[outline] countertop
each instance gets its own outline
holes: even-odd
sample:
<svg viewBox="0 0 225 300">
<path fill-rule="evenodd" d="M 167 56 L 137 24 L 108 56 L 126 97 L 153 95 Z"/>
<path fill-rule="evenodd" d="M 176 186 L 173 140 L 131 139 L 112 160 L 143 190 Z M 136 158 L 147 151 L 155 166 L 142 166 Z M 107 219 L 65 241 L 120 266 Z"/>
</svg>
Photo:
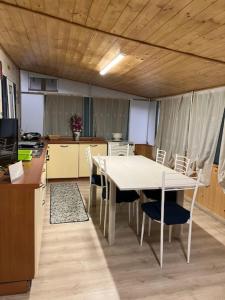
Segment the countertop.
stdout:
<svg viewBox="0 0 225 300">
<path fill-rule="evenodd" d="M 68 137 L 59 137 L 61 138 L 54 139 L 50 139 L 46 140 L 48 144 L 107 144 L 107 141 L 102 138 L 94 137 L 82 137 L 78 140 L 80 141 L 74 141 L 72 138 Z"/>
<path fill-rule="evenodd" d="M 24 175 L 20 178 L 11 183 L 10 180 L 9 176 L 4 175 L 0 177 L 0 190 L 10 184 L 12 188 L 13 187 L 17 187 L 18 188 L 19 186 L 23 188 L 25 184 L 27 188 L 28 187 L 33 188 L 38 188 L 41 181 L 42 170 L 45 159 L 47 148 L 47 144 L 43 149 L 42 155 L 38 158 L 34 158 L 30 161 L 24 161 L 23 163 L 24 171 Z"/>
</svg>

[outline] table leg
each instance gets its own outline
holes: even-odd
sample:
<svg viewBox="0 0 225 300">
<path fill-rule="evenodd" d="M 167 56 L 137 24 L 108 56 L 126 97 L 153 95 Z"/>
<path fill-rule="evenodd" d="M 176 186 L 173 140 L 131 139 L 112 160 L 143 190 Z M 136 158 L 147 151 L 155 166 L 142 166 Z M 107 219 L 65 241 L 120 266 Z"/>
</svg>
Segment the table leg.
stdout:
<svg viewBox="0 0 225 300">
<path fill-rule="evenodd" d="M 176 198 L 177 204 L 179 204 L 181 206 L 183 206 L 184 202 L 184 192 L 183 190 L 179 190 L 178 192 L 177 190 L 177 200 Z M 176 238 L 180 238 L 182 229 L 182 226 L 180 225 L 175 225 L 173 229 L 174 233 L 174 235 Z"/>
<path fill-rule="evenodd" d="M 91 202 L 92 206 L 96 206 L 96 200 L 97 188 L 94 184 L 91 189 L 91 196 L 90 194 L 91 198 Z M 92 174 L 97 174 L 97 166 L 94 164 L 93 163 Z"/>
<path fill-rule="evenodd" d="M 109 204 L 109 222 L 108 233 L 108 237 L 109 245 L 110 245 L 114 244 L 115 240 L 115 224 L 116 206 L 116 187 L 114 183 L 112 182 L 110 182 L 110 187 Z"/>
</svg>

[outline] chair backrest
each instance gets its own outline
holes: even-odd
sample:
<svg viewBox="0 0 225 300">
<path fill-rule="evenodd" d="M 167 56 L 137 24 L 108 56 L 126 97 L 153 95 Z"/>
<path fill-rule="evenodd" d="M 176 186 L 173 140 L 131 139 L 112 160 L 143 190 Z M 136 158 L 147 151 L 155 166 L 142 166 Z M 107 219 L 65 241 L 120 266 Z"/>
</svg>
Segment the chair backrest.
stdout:
<svg viewBox="0 0 225 300">
<path fill-rule="evenodd" d="M 113 143 L 109 143 L 108 148 L 108 155 L 111 156 L 127 156 L 129 155 L 129 151 L 130 149 L 129 144 L 125 144 L 121 143 L 122 144 Z"/>
<path fill-rule="evenodd" d="M 109 190 L 107 174 L 107 169 L 106 160 L 102 158 L 99 155 L 98 160 L 98 166 L 101 178 L 101 186 L 102 190 L 105 189 L 105 197 L 107 197 Z"/>
<path fill-rule="evenodd" d="M 89 174 L 91 178 L 93 165 L 92 159 L 92 155 L 90 146 L 89 145 L 86 149 L 85 147 L 85 156 L 88 163 L 89 170 Z"/>
<path fill-rule="evenodd" d="M 183 174 L 186 175 L 188 174 L 188 172 L 190 165 L 190 159 L 185 156 L 180 155 L 176 154 L 175 161 L 175 165 L 174 169 L 175 171 Z"/>
<path fill-rule="evenodd" d="M 165 196 L 165 192 L 168 191 L 173 191 L 186 190 L 190 189 L 195 191 L 194 192 L 192 198 L 190 210 L 190 219 L 192 219 L 192 215 L 194 206 L 201 177 L 202 171 L 203 170 L 199 170 L 196 176 L 191 177 L 187 177 L 187 176 L 181 178 L 180 176 L 181 172 L 171 173 L 163 172 L 162 176 L 161 205 L 161 222 L 163 222 L 164 218 L 164 212 Z"/>
<path fill-rule="evenodd" d="M 164 165 L 166 156 L 166 151 L 162 150 L 158 148 L 157 147 L 156 162 L 161 164 Z"/>
</svg>

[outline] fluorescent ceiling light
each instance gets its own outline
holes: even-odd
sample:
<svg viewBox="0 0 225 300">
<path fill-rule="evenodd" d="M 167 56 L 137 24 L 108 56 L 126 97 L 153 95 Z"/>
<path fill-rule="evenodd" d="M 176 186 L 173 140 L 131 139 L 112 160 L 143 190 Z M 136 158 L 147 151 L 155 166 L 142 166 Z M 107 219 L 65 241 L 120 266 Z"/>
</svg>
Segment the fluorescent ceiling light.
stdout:
<svg viewBox="0 0 225 300">
<path fill-rule="evenodd" d="M 103 68 L 100 72 L 101 75 L 105 75 L 111 68 L 117 64 L 123 59 L 125 55 L 121 53 L 119 54 L 107 65 Z"/>
</svg>

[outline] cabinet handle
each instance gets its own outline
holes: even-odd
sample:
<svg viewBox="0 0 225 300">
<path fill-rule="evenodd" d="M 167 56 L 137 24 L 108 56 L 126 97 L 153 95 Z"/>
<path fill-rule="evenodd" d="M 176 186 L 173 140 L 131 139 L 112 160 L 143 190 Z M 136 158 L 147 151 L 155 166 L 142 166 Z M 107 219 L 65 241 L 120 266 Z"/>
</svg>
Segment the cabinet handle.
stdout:
<svg viewBox="0 0 225 300">
<path fill-rule="evenodd" d="M 95 144 L 97 145 L 90 145 L 90 147 L 97 147 L 99 145 Z"/>
<path fill-rule="evenodd" d="M 45 204 L 45 199 L 43 199 L 42 204 L 43 207 Z"/>
<path fill-rule="evenodd" d="M 69 146 L 67 145 L 60 145 L 60 147 L 61 147 L 65 148 Z"/>
</svg>

